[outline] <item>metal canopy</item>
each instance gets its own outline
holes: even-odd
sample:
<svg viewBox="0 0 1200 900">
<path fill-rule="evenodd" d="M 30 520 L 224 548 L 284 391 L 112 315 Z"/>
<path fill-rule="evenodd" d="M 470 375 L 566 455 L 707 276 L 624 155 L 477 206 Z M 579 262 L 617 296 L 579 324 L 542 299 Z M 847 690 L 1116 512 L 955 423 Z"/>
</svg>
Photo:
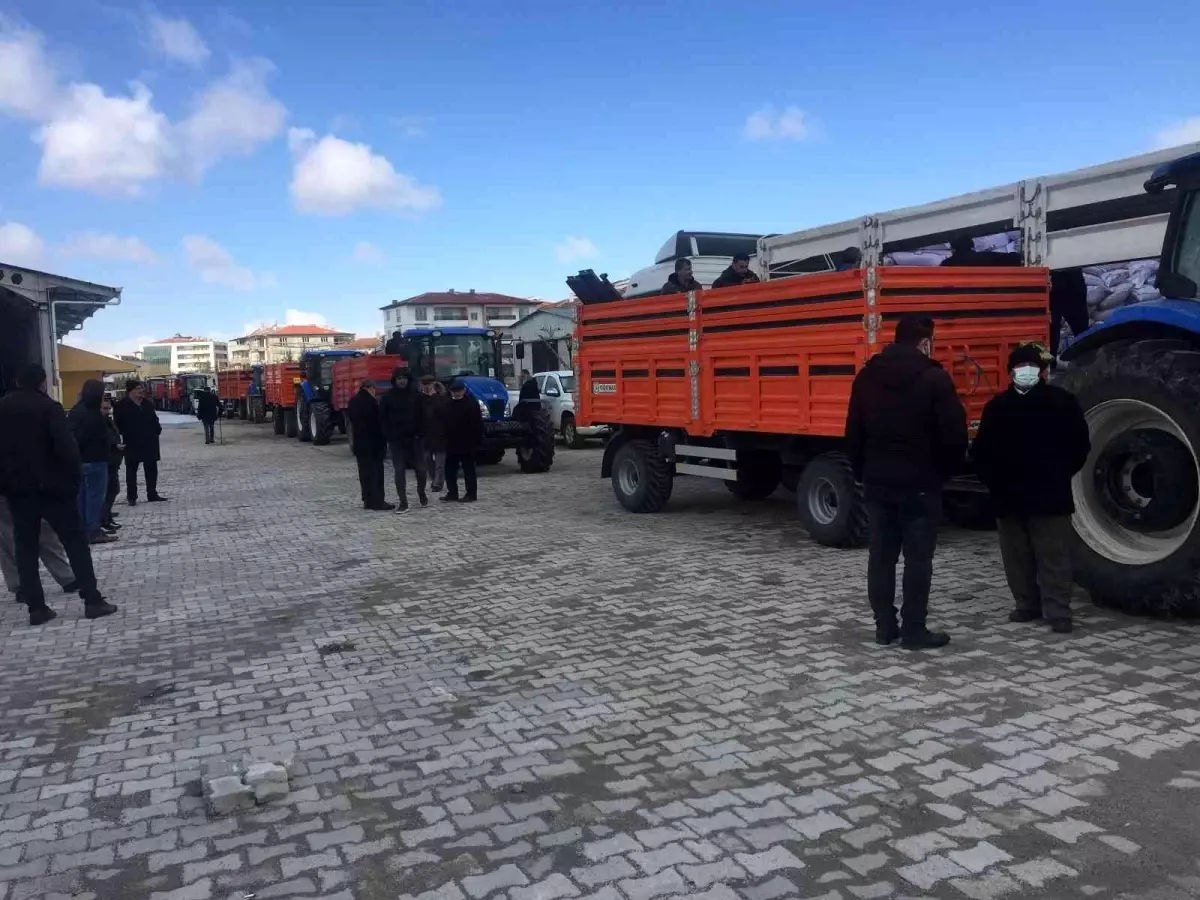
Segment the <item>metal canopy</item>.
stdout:
<svg viewBox="0 0 1200 900">
<path fill-rule="evenodd" d="M 0 260 L 0 287 L 27 300 L 36 308 L 52 305 L 56 343 L 72 331 L 77 329 L 100 308 L 120 301 L 122 289 L 107 286 L 8 264 Z"/>
</svg>

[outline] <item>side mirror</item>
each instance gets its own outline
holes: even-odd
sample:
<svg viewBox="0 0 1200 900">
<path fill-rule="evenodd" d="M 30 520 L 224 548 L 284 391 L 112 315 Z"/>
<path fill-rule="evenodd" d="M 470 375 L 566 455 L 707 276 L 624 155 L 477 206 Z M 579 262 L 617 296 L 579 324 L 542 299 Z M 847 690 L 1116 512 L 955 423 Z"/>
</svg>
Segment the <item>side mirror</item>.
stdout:
<svg viewBox="0 0 1200 900">
<path fill-rule="evenodd" d="M 524 360 L 525 356 L 525 346 L 524 342 L 516 342 L 514 346 L 515 359 L 520 360 Z"/>
<path fill-rule="evenodd" d="M 1157 277 L 1156 285 L 1159 291 L 1164 297 L 1182 299 L 1196 299 L 1198 295 L 1197 291 L 1198 287 L 1195 281 L 1177 272 L 1169 271 L 1160 271 Z"/>
</svg>

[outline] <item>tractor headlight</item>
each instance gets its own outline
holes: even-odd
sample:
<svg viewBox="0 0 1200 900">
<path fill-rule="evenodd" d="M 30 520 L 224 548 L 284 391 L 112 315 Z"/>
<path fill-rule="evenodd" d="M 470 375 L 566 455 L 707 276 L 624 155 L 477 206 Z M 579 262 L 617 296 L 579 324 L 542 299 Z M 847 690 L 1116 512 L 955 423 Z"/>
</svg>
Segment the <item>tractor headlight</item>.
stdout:
<svg viewBox="0 0 1200 900">
<path fill-rule="evenodd" d="M 486 421 L 490 416 L 488 408 L 485 402 L 481 400 L 478 401 L 482 416 Z"/>
<path fill-rule="evenodd" d="M 511 418 L 513 410 L 512 402 L 510 401 L 506 403 L 504 414 L 504 417 L 507 419 Z"/>
</svg>

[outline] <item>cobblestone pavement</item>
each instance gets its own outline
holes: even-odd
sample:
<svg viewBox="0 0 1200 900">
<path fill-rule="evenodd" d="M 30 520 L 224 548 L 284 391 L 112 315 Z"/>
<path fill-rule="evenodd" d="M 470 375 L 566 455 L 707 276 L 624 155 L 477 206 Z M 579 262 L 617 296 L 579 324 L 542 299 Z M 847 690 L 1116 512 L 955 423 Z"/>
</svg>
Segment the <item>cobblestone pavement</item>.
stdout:
<svg viewBox="0 0 1200 900">
<path fill-rule="evenodd" d="M 719 485 L 682 481 L 667 513 L 642 518 L 621 512 L 598 473 L 599 451 L 561 452 L 550 476 L 520 476 L 511 458 L 484 474 L 479 505 L 429 508 L 400 517 L 362 512 L 346 444 L 315 448 L 272 436 L 270 428 L 226 423 L 226 446 L 204 447 L 195 427 L 165 433 L 164 506 L 122 507 L 122 541 L 95 554 L 103 585 L 122 613 L 96 623 L 83 620 L 78 600 L 58 597 L 59 621 L 31 630 L 14 603 L 0 607 L 0 900 L 47 897 L 191 900 L 257 898 L 508 900 L 823 897 L 1131 897 L 1164 899 L 1200 896 L 1197 844 L 1200 792 L 1200 656 L 1194 629 L 1085 609 L 1078 633 L 1062 639 L 1037 626 L 1011 626 L 993 535 L 946 531 L 938 559 L 933 618 L 955 636 L 951 648 L 927 655 L 874 646 L 863 597 L 865 554 L 815 547 L 801 532 L 785 492 L 765 504 L 737 506 Z M 204 761 L 270 745 L 296 751 L 290 796 L 231 818 L 208 817 L 197 784 Z"/>
</svg>

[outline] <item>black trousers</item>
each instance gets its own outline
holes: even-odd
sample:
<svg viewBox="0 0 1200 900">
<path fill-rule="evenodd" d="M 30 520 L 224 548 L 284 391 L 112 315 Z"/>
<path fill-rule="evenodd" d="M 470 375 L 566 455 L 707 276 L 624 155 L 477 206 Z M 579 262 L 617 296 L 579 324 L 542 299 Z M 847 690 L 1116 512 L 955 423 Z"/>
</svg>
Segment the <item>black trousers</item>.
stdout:
<svg viewBox="0 0 1200 900">
<path fill-rule="evenodd" d="M 157 497 L 158 460 L 147 460 L 143 461 L 126 459 L 126 475 L 127 499 L 135 502 L 138 498 L 137 475 L 139 466 L 144 466 L 147 497 Z"/>
<path fill-rule="evenodd" d="M 108 471 L 108 480 L 102 512 L 102 522 L 108 522 L 112 520 L 113 504 L 120 491 L 120 462 L 114 464 L 110 463 Z"/>
<path fill-rule="evenodd" d="M 385 503 L 384 474 L 384 460 L 381 455 L 371 454 L 362 454 L 356 456 L 363 506 L 368 509 L 375 509 L 380 507 Z"/>
<path fill-rule="evenodd" d="M 996 519 L 1003 563 L 1008 583 L 1018 611 L 1038 614 L 1051 621 L 1071 621 L 1070 606 L 1073 576 L 1070 554 L 1071 522 L 1069 516 L 1033 516 L 1029 517 L 1003 517 Z"/>
<path fill-rule="evenodd" d="M 204 428 L 205 438 L 205 443 L 210 444 L 215 442 L 215 421 L 202 420 Z"/>
<path fill-rule="evenodd" d="M 877 628 L 892 632 L 918 634 L 925 630 L 941 506 L 941 492 L 899 493 L 868 487 L 866 503 L 869 519 L 868 593 Z M 901 626 L 897 626 L 895 605 L 896 567 L 902 551 L 905 559 L 902 587 Z"/>
<path fill-rule="evenodd" d="M 83 532 L 76 495 L 60 496 L 39 493 L 9 496 L 9 504 L 13 520 L 14 540 L 14 552 L 19 582 L 18 599 L 27 604 L 31 611 L 46 608 L 46 602 L 39 575 L 39 556 L 41 524 L 44 519 L 61 541 L 79 587 L 79 593 L 86 603 L 98 603 L 103 599 L 98 590 L 90 550 Z"/>
<path fill-rule="evenodd" d="M 420 442 L 415 439 L 391 441 L 389 447 L 393 463 L 395 484 L 400 505 L 407 506 L 406 472 L 407 466 L 411 464 L 415 471 L 418 497 L 425 497 L 426 479 L 425 455 L 420 446 Z"/>
<path fill-rule="evenodd" d="M 446 482 L 447 494 L 452 497 L 458 497 L 458 476 L 460 467 L 462 471 L 466 498 L 477 499 L 477 475 L 475 458 L 473 453 L 461 454 L 448 452 L 446 458 Z"/>
</svg>

